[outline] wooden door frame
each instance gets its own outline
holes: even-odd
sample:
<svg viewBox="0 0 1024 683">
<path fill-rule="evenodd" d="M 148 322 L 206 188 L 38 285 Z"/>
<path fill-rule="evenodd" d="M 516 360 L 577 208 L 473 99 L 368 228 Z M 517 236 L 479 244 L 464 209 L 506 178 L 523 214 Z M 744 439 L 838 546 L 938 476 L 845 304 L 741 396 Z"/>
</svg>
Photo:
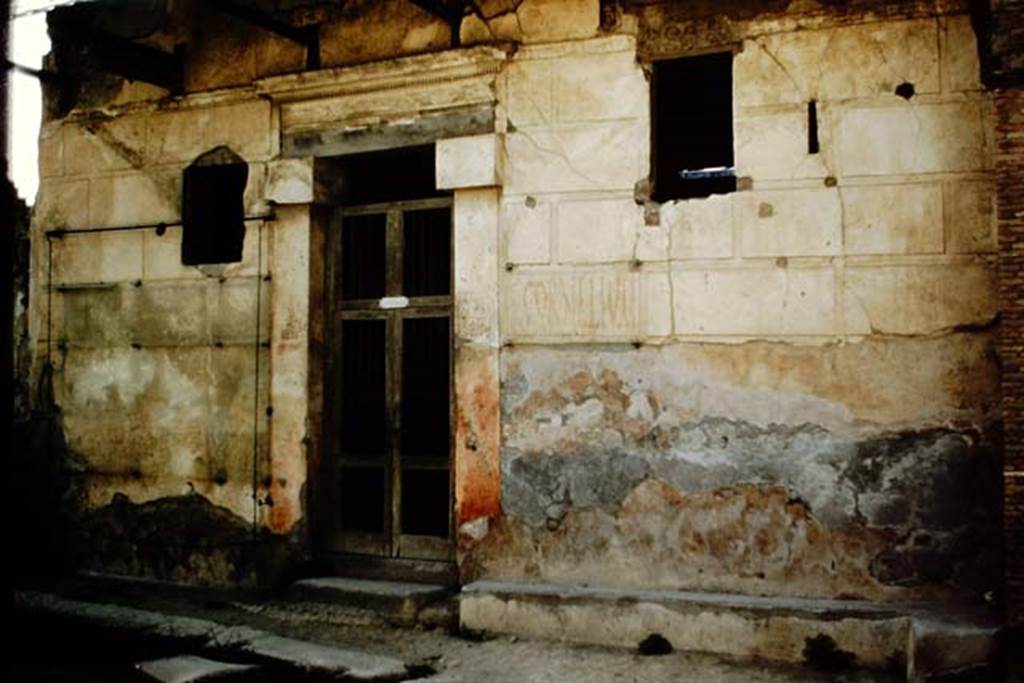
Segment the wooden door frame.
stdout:
<svg viewBox="0 0 1024 683">
<path fill-rule="evenodd" d="M 425 199 L 395 201 L 363 205 L 334 207 L 325 241 L 325 281 L 327 336 L 324 358 L 325 416 L 322 438 L 323 454 L 320 503 L 332 509 L 325 518 L 321 515 L 324 535 L 320 536 L 322 550 L 329 553 L 365 554 L 385 558 L 442 561 L 454 559 L 454 475 L 452 442 L 454 410 L 453 360 L 454 356 L 454 283 L 449 280 L 449 294 L 409 297 L 401 308 L 386 309 L 380 304 L 384 299 L 343 300 L 336 293 L 343 256 L 342 237 L 345 216 L 382 215 L 386 218 L 384 298 L 403 297 L 403 221 L 407 211 L 448 209 L 450 224 L 454 223 L 454 198 L 449 195 Z M 448 409 L 449 439 L 446 468 L 449 475 L 447 509 L 448 527 L 446 538 L 401 533 L 402 475 L 406 469 L 422 469 L 402 461 L 399 421 L 402 403 L 403 321 L 411 318 L 446 318 L 449 326 Z M 384 468 L 386 478 L 384 528 L 381 535 L 345 532 L 341 524 L 337 497 L 342 485 L 337 471 L 344 465 L 336 449 L 343 388 L 335 385 L 343 340 L 341 329 L 344 320 L 382 320 L 385 325 L 385 400 L 390 418 Z M 452 242 L 455 228 L 450 225 L 448 253 L 453 267 L 454 248 Z M 407 546 L 416 557 L 410 557 Z"/>
</svg>

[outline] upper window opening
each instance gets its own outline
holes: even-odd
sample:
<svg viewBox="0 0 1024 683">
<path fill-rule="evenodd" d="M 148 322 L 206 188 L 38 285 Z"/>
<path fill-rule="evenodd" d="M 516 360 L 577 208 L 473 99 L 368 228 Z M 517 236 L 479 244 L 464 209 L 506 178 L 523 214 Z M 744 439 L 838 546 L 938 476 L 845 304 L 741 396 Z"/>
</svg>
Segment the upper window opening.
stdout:
<svg viewBox="0 0 1024 683">
<path fill-rule="evenodd" d="M 241 261 L 245 233 L 244 194 L 248 176 L 248 166 L 244 160 L 227 147 L 220 146 L 202 155 L 183 171 L 182 218 L 183 230 L 181 260 L 186 265 L 219 264 Z"/>
<path fill-rule="evenodd" d="M 652 154 L 653 196 L 656 201 L 701 197 L 734 191 L 736 187 L 733 144 L 732 99 L 732 53 L 716 53 L 654 62 L 652 82 Z"/>
</svg>

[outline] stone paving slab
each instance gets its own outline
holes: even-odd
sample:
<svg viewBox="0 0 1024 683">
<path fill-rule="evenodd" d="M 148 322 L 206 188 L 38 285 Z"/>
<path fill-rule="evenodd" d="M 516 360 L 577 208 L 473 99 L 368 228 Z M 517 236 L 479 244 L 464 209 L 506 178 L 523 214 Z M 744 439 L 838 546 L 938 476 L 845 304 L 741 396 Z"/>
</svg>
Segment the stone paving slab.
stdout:
<svg viewBox="0 0 1024 683">
<path fill-rule="evenodd" d="M 211 681 L 241 680 L 241 676 L 247 676 L 256 670 L 257 666 L 223 662 L 192 655 L 183 655 L 136 663 L 136 669 L 159 683 L 197 683 Z"/>
</svg>

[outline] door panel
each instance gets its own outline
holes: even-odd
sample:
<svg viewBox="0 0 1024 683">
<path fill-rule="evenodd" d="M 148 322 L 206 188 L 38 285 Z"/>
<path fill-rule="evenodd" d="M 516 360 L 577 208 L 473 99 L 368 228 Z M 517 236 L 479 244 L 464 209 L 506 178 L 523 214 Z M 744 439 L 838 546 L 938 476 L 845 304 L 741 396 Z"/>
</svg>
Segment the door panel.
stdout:
<svg viewBox="0 0 1024 683">
<path fill-rule="evenodd" d="M 385 295 L 386 271 L 386 214 L 351 215 L 345 218 L 341 235 L 341 298 L 347 300 L 360 300 L 371 299 L 376 300 Z"/>
<path fill-rule="evenodd" d="M 401 413 L 401 458 L 431 458 L 446 462 L 450 448 L 449 408 L 450 404 L 450 344 L 449 317 L 404 318 L 402 322 L 402 390 Z"/>
<path fill-rule="evenodd" d="M 340 373 L 341 422 L 338 436 L 341 456 L 345 459 L 352 458 L 384 460 L 388 450 L 388 413 L 386 399 L 386 320 L 342 320 L 341 325 L 341 337 L 339 341 L 341 354 Z"/>
<path fill-rule="evenodd" d="M 450 255 L 451 229 L 450 208 L 405 211 L 403 215 L 403 295 L 410 297 L 449 295 L 451 284 L 451 262 Z"/>
</svg>

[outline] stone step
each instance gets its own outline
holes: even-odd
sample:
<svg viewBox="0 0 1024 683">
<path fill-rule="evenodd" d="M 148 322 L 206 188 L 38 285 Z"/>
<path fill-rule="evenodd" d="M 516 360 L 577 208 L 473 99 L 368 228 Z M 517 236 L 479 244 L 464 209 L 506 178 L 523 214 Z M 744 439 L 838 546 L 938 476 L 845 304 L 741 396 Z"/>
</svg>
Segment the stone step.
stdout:
<svg viewBox="0 0 1024 683">
<path fill-rule="evenodd" d="M 671 591 L 623 590 L 578 586 L 480 581 L 464 586 L 460 597 L 460 628 L 470 632 L 511 635 L 586 644 L 635 648 L 654 633 L 664 637 L 677 650 L 803 663 L 826 671 L 852 667 L 887 671 L 920 682 L 950 671 L 961 672 L 984 667 L 993 653 L 998 627 L 984 614 L 947 611 L 914 606 L 847 601 L 748 596 Z"/>
<path fill-rule="evenodd" d="M 181 655 L 136 663 L 135 668 L 148 678 L 161 683 L 196 683 L 236 681 L 252 681 L 257 674 L 258 667 L 254 665 L 229 663 L 192 655 Z"/>
<path fill-rule="evenodd" d="M 439 609 L 443 610 L 445 604 L 453 594 L 453 590 L 445 585 L 361 579 L 341 577 L 305 578 L 292 584 L 288 589 L 287 597 L 290 601 L 302 603 L 324 603 L 345 608 L 363 610 L 376 614 L 385 621 L 400 625 L 415 625 L 421 615 L 429 617 Z"/>
</svg>

